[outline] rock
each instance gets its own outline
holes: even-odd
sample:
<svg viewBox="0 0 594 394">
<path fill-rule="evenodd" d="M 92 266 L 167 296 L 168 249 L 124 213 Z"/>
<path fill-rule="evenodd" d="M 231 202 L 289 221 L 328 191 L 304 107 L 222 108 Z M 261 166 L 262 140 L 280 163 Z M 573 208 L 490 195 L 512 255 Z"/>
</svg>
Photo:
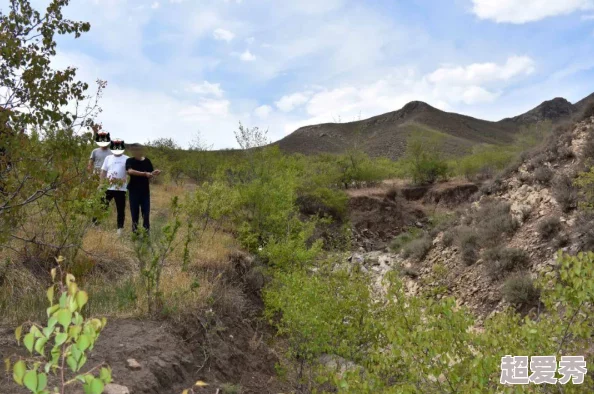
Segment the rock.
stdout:
<svg viewBox="0 0 594 394">
<path fill-rule="evenodd" d="M 129 389 L 125 386 L 123 386 L 115 384 L 107 384 L 104 388 L 104 394 L 130 394 L 130 393 Z"/>
<path fill-rule="evenodd" d="M 140 364 L 137 360 L 133 359 L 128 359 L 127 362 L 127 366 L 129 369 L 134 371 L 139 370 L 142 368 Z"/>
</svg>

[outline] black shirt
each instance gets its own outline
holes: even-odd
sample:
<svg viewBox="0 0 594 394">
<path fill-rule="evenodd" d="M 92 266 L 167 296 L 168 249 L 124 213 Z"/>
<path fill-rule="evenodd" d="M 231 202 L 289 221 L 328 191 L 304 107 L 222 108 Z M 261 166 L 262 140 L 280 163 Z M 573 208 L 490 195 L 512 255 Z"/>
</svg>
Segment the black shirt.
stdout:
<svg viewBox="0 0 594 394">
<path fill-rule="evenodd" d="M 149 194 L 149 178 L 142 176 L 130 175 L 130 180 L 128 183 L 127 187 L 130 192 L 135 192 Z M 148 158 L 144 158 L 144 160 L 139 160 L 132 157 L 127 159 L 126 164 L 126 171 L 132 169 L 141 172 L 151 172 L 154 170 L 151 162 Z"/>
</svg>

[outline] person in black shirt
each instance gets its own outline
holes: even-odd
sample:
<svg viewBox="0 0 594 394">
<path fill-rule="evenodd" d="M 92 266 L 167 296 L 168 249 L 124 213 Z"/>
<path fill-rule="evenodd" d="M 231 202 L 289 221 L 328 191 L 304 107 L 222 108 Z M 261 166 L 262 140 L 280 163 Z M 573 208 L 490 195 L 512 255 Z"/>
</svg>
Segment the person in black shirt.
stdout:
<svg viewBox="0 0 594 394">
<path fill-rule="evenodd" d="M 157 176 L 162 172 L 158 169 L 154 169 L 150 160 L 144 156 L 144 149 L 142 145 L 138 144 L 130 144 L 129 150 L 133 157 L 127 159 L 126 164 L 126 171 L 130 176 L 130 180 L 127 185 L 129 197 L 129 203 L 131 212 L 132 226 L 132 230 L 135 234 L 138 228 L 139 216 L 139 210 L 142 215 L 143 221 L 143 226 L 147 232 L 150 230 L 150 194 L 149 181 L 152 177 Z"/>
</svg>

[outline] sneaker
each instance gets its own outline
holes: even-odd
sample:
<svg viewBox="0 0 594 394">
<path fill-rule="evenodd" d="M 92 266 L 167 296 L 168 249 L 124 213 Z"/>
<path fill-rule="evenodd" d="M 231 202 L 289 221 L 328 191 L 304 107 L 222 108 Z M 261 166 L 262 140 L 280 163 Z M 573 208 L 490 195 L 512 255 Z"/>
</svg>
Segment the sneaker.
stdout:
<svg viewBox="0 0 594 394">
<path fill-rule="evenodd" d="M 117 235 L 120 236 L 122 235 L 123 231 L 124 230 L 120 228 L 118 229 L 117 230 Z"/>
</svg>

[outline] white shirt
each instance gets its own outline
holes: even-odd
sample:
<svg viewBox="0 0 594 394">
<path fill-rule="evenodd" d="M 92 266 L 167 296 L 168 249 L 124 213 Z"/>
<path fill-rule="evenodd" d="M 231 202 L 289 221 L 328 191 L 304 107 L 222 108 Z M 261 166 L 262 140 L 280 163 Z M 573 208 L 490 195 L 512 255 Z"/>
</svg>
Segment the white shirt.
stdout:
<svg viewBox="0 0 594 394">
<path fill-rule="evenodd" d="M 117 155 L 111 155 L 106 157 L 102 166 L 101 170 L 107 172 L 106 177 L 110 182 L 109 190 L 113 190 L 126 191 L 127 175 L 125 165 L 126 165 L 126 161 L 129 157 L 125 155 L 115 156 Z"/>
</svg>

